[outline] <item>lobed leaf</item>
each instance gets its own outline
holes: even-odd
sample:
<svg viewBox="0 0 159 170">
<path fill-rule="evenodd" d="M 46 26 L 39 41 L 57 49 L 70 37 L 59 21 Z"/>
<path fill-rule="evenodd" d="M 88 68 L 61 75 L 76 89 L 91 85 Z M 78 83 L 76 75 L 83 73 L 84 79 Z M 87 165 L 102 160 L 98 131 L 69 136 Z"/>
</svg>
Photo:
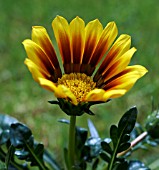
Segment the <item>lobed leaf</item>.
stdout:
<svg viewBox="0 0 159 170">
<path fill-rule="evenodd" d="M 31 130 L 26 126 L 24 124 L 18 123 L 14 123 L 16 124 L 11 124 L 10 131 L 10 140 L 12 145 L 16 148 L 21 148 L 25 146 L 27 142 L 32 148 L 33 144 L 33 138 Z"/>
<path fill-rule="evenodd" d="M 132 145 L 128 142 L 126 143 L 122 143 L 118 148 L 117 152 L 119 153 L 124 151 L 128 149 L 130 149 L 128 148 Z"/>
<path fill-rule="evenodd" d="M 113 125 L 112 125 L 110 129 L 110 137 L 112 140 L 114 148 L 115 148 L 116 145 L 118 140 L 118 130 L 117 126 Z"/>
<path fill-rule="evenodd" d="M 113 152 L 111 147 L 110 147 L 109 143 L 108 143 L 104 141 L 102 141 L 101 144 L 103 150 L 110 154 L 112 154 L 112 152 Z"/>
<path fill-rule="evenodd" d="M 13 158 L 14 153 L 15 149 L 13 145 L 10 145 L 10 146 L 6 155 L 5 162 L 7 170 L 8 168 L 10 163 L 12 158 Z"/>
<path fill-rule="evenodd" d="M 118 124 L 118 134 L 122 133 L 123 134 L 130 134 L 130 133 L 133 129 L 135 125 L 137 117 L 137 108 L 135 107 L 130 108 L 124 115 L 123 115 Z"/>
<path fill-rule="evenodd" d="M 101 158 L 105 161 L 109 163 L 110 162 L 110 158 L 107 154 L 102 152 L 100 155 Z"/>
</svg>

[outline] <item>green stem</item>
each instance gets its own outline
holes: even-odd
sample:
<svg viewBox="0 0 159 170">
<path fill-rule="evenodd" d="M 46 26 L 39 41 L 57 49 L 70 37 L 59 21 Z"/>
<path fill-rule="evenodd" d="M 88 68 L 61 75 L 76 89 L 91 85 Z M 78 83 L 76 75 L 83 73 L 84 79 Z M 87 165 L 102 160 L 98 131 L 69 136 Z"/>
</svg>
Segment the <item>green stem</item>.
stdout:
<svg viewBox="0 0 159 170">
<path fill-rule="evenodd" d="M 43 170 L 48 170 L 46 168 L 36 155 L 34 152 L 26 142 L 26 145 L 29 151 L 36 161 L 39 167 Z"/>
<path fill-rule="evenodd" d="M 141 134 L 135 139 L 131 142 L 131 144 L 130 148 L 125 151 L 122 152 L 117 155 L 117 153 L 117 151 L 120 141 L 122 135 L 121 134 L 116 145 L 112 156 L 111 159 L 110 163 L 108 167 L 108 170 L 112 170 L 114 162 L 114 161 L 116 157 L 117 156 L 119 157 L 124 155 L 125 154 L 133 147 L 144 139 L 148 134 L 147 132 L 144 132 Z"/>
<path fill-rule="evenodd" d="M 115 158 L 116 158 L 118 146 L 119 146 L 121 135 L 120 136 L 114 149 L 113 154 L 111 158 L 111 160 L 108 166 L 108 170 L 112 170 Z"/>
<path fill-rule="evenodd" d="M 70 119 L 69 135 L 69 139 L 68 150 L 68 156 L 69 170 L 72 170 L 75 162 L 74 158 L 75 156 L 75 135 L 76 121 L 76 116 L 71 116 Z"/>
<path fill-rule="evenodd" d="M 11 160 L 10 163 L 11 164 L 18 170 L 23 170 L 23 167 L 22 167 L 15 162 Z M 4 158 L 5 159 L 6 158 L 6 154 L 0 149 L 0 156 Z"/>
</svg>

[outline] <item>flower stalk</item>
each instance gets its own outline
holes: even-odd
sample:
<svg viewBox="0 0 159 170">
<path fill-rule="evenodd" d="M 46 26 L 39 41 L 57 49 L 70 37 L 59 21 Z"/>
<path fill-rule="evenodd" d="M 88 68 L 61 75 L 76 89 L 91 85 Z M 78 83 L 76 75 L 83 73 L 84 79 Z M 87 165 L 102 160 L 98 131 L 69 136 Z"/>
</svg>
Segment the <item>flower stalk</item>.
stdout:
<svg viewBox="0 0 159 170">
<path fill-rule="evenodd" d="M 68 156 L 69 170 L 72 170 L 75 164 L 75 135 L 76 121 L 76 116 L 71 116 L 70 119 L 69 135 L 68 152 Z"/>
</svg>

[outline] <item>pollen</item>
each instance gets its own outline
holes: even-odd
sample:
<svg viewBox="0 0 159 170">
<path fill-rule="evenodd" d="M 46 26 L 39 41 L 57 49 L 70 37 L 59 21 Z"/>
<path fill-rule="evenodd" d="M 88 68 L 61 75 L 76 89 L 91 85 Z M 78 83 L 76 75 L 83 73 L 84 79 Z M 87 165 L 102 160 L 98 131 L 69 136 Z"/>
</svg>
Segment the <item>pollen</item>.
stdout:
<svg viewBox="0 0 159 170">
<path fill-rule="evenodd" d="M 89 92 L 94 89 L 95 89 L 96 85 L 96 83 L 91 79 L 92 78 L 83 73 L 71 73 L 69 74 L 65 74 L 60 78 L 58 78 L 58 85 L 64 85 L 71 90 L 71 91 L 75 96 L 77 100 L 77 102 L 82 102 L 84 98 L 87 94 Z"/>
</svg>

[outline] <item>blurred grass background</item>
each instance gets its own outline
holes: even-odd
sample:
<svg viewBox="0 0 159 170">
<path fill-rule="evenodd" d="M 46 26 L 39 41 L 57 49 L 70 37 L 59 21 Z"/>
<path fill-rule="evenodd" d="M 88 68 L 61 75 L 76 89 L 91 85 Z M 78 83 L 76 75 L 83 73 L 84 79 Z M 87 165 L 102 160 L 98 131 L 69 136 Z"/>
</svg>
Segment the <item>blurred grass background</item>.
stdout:
<svg viewBox="0 0 159 170">
<path fill-rule="evenodd" d="M 57 47 L 51 25 L 52 20 L 58 15 L 63 15 L 69 22 L 77 15 L 84 19 L 86 23 L 94 19 L 98 18 L 104 26 L 110 21 L 115 21 L 119 30 L 119 34 L 125 33 L 132 36 L 132 46 L 135 46 L 138 50 L 132 59 L 131 64 L 139 64 L 143 65 L 149 70 L 148 74 L 137 82 L 133 88 L 124 96 L 122 98 L 116 99 L 106 104 L 99 106 L 92 107 L 92 109 L 96 115 L 92 117 L 87 115 L 84 115 L 78 118 L 77 125 L 87 127 L 87 119 L 90 118 L 94 122 L 102 137 L 108 135 L 108 130 L 111 123 L 117 123 L 122 114 L 130 107 L 136 105 L 139 111 L 138 119 L 143 125 L 143 121 L 152 109 L 151 99 L 152 95 L 157 106 L 158 102 L 159 86 L 158 72 L 159 73 L 158 61 L 159 53 L 159 13 L 158 8 L 159 4 L 158 0 L 146 0 L 142 1 L 134 0 L 124 0 L 120 1 L 116 0 L 60 0 L 57 1 L 53 0 L 26 0 L 7 0 L 3 1 L 1 0 L 0 3 L 0 113 L 5 113 L 15 117 L 20 121 L 28 125 L 31 129 L 36 139 L 43 142 L 49 149 L 55 153 L 59 153 L 63 145 L 67 145 L 67 130 L 66 126 L 57 122 L 60 118 L 70 119 L 56 106 L 51 105 L 46 101 L 54 99 L 53 94 L 43 89 L 33 80 L 31 75 L 26 67 L 23 63 L 26 55 L 21 42 L 25 39 L 31 37 L 31 27 L 35 25 L 42 25 L 47 29 L 57 50 Z M 141 157 L 146 164 L 154 160 L 157 156 L 157 151 L 153 149 L 150 156 L 149 151 L 140 151 L 135 157 Z M 57 154 L 58 158 L 61 159 L 60 155 Z"/>
</svg>

